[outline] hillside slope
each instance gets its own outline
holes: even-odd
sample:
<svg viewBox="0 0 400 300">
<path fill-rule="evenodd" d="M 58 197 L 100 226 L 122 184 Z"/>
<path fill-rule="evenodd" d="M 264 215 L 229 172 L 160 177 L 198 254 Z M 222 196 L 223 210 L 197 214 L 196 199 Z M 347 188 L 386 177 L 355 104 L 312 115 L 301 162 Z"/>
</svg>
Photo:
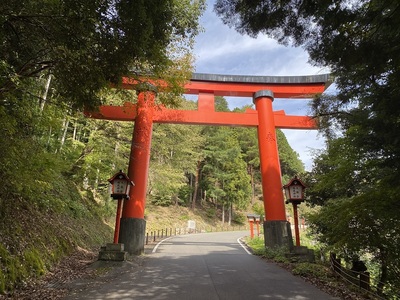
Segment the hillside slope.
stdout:
<svg viewBox="0 0 400 300">
<path fill-rule="evenodd" d="M 113 227 L 115 220 L 115 202 L 109 202 L 107 207 L 98 204 L 90 193 L 82 193 L 72 183 L 64 181 L 58 194 L 48 206 L 33 204 L 19 198 L 0 202 L 0 294 L 11 294 L 13 290 L 23 288 L 28 282 L 39 278 L 53 270 L 53 268 L 60 260 L 77 251 L 81 253 L 97 253 L 100 247 L 106 243 L 113 241 Z M 187 230 L 188 220 L 195 221 L 197 230 L 215 230 L 222 227 L 220 219 L 220 212 L 214 208 L 206 205 L 193 211 L 189 208 L 178 206 L 162 207 L 148 204 L 146 210 L 147 232 L 151 233 L 163 230 Z M 228 227 L 226 222 L 223 227 Z"/>
<path fill-rule="evenodd" d="M 113 231 L 112 227 L 106 223 L 100 213 L 101 209 L 88 195 L 81 195 L 74 185 L 64 181 L 61 193 L 63 195 L 47 205 L 38 205 L 17 197 L 6 201 L 0 200 L 0 294 L 11 291 L 16 288 L 23 286 L 28 279 L 40 277 L 62 258 L 69 254 L 78 247 L 85 249 L 91 249 L 111 240 Z"/>
</svg>

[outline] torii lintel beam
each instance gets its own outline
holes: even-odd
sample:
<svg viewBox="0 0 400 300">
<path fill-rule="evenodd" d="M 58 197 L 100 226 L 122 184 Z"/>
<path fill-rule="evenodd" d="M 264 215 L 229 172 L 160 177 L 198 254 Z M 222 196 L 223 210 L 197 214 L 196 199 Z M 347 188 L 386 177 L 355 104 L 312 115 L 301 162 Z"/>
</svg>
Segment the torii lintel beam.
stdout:
<svg viewBox="0 0 400 300">
<path fill-rule="evenodd" d="M 185 94 L 189 94 L 212 93 L 217 96 L 253 97 L 254 93 L 260 90 L 271 90 L 274 94 L 274 98 L 296 98 L 300 99 L 311 98 L 313 95 L 324 92 L 332 82 L 332 78 L 329 74 L 302 76 L 257 76 L 206 74 L 202 73 L 193 73 L 190 81 L 184 86 L 185 90 Z M 130 89 L 134 89 L 138 82 L 129 78 L 123 78 L 123 87 Z M 156 85 L 161 88 L 166 84 L 162 81 L 157 81 Z"/>
<path fill-rule="evenodd" d="M 215 112 L 214 107 L 214 96 L 228 96 L 251 97 L 259 90 L 268 90 L 272 92 L 275 98 L 305 99 L 322 92 L 331 84 L 330 74 L 306 76 L 251 76 L 210 74 L 194 73 L 191 80 L 184 86 L 186 94 L 198 94 L 198 110 L 178 110 L 168 109 L 162 106 L 157 106 L 154 110 L 153 121 L 157 123 L 164 123 L 208 125 L 247 126 L 254 127 L 258 126 L 257 111 L 249 109 L 244 113 L 226 112 Z M 98 112 L 87 112 L 86 115 L 92 118 L 122 121 L 135 121 L 137 110 L 136 105 L 126 102 L 124 106 L 101 106 Z M 283 129 L 317 129 L 316 120 L 306 116 L 286 115 L 284 111 L 274 111 L 274 117 L 275 127 Z M 123 88 L 135 89 L 139 81 L 128 78 L 123 78 Z M 159 80 L 156 84 L 159 89 L 166 85 Z"/>
<path fill-rule="evenodd" d="M 257 111 L 252 109 L 247 109 L 244 113 L 228 112 L 216 112 L 213 110 L 199 108 L 198 110 L 171 110 L 161 106 L 154 108 L 153 122 L 158 123 L 165 123 L 197 125 L 242 126 L 254 127 L 258 126 L 258 120 Z M 124 106 L 101 106 L 99 112 L 84 113 L 91 118 L 119 121 L 134 121 L 137 114 L 137 109 L 135 104 L 127 102 Z M 314 119 L 306 116 L 292 116 L 286 115 L 282 109 L 281 111 L 274 111 L 274 120 L 276 128 L 287 129 L 316 129 L 317 125 Z"/>
</svg>

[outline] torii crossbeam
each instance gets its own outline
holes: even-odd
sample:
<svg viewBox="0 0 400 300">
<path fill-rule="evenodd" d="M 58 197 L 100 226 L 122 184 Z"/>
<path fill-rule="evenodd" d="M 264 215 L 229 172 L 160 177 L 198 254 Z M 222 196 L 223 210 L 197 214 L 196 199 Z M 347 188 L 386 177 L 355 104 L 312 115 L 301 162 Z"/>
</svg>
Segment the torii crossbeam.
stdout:
<svg viewBox="0 0 400 300">
<path fill-rule="evenodd" d="M 266 247 L 291 243 L 290 224 L 286 221 L 286 217 L 283 197 L 280 167 L 275 128 L 292 129 L 316 129 L 317 125 L 314 119 L 306 116 L 298 116 L 286 115 L 284 111 L 273 111 L 272 104 L 274 98 L 293 99 L 308 99 L 319 93 L 323 93 L 331 83 L 329 74 L 309 76 L 247 76 L 204 74 L 194 73 L 191 80 L 184 86 L 185 94 L 193 94 L 198 95 L 198 110 L 177 110 L 154 105 L 155 91 L 139 91 L 137 104 L 127 103 L 122 106 L 101 106 L 98 112 L 85 113 L 88 117 L 100 119 L 135 122 L 128 173 L 129 178 L 136 184 L 130 191 L 130 200 L 125 202 L 122 214 L 119 242 L 125 244 L 125 249 L 132 254 L 141 254 L 144 250 L 145 227 L 144 212 L 145 207 L 152 129 L 153 123 L 162 123 L 237 126 L 246 126 L 257 127 L 258 133 L 265 215 L 264 230 Z M 248 109 L 244 113 L 228 112 L 216 112 L 214 106 L 214 96 L 223 96 L 252 97 L 256 110 Z M 126 77 L 123 81 L 124 88 L 135 89 L 135 82 Z"/>
</svg>

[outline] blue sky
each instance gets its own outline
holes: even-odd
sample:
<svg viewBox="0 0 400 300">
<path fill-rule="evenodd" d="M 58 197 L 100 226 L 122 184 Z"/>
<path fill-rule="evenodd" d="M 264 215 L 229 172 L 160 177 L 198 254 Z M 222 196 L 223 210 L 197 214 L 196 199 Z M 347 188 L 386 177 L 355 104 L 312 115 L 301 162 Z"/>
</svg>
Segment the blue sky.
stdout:
<svg viewBox="0 0 400 300">
<path fill-rule="evenodd" d="M 238 33 L 234 30 L 223 24 L 213 11 L 213 5 L 214 1 L 208 0 L 206 10 L 200 21 L 205 31 L 197 37 L 194 53 L 196 59 L 195 72 L 202 73 L 240 75 L 257 75 L 280 76 L 325 74 L 330 70 L 315 67 L 308 63 L 308 54 L 301 48 L 286 47 L 279 44 L 274 40 L 260 34 L 256 39 Z M 298 153 L 308 171 L 312 166 L 312 151 L 324 148 L 324 139 L 314 130 L 283 130 L 291 147 Z M 306 115 L 308 111 L 307 100 L 295 100 L 275 99 L 273 106 L 274 110 L 284 109 L 286 114 L 297 115 Z M 228 97 L 228 102 L 231 109 L 252 103 L 252 99 Z"/>
</svg>

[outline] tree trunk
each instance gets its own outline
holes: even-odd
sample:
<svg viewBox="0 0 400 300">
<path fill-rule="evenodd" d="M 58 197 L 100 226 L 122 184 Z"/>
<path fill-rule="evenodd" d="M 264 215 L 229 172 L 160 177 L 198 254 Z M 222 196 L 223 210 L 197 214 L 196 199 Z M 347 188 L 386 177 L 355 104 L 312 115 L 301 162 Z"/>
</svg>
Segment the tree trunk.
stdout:
<svg viewBox="0 0 400 300">
<path fill-rule="evenodd" d="M 233 207 L 232 202 L 229 206 L 228 211 L 228 225 L 231 226 L 232 220 L 232 211 Z"/>
<path fill-rule="evenodd" d="M 45 90 L 40 103 L 40 112 L 42 113 L 44 109 L 44 107 L 47 101 L 47 97 L 50 84 L 51 83 L 52 75 L 50 74 L 48 78 L 45 86 Z"/>
<path fill-rule="evenodd" d="M 77 137 L 77 128 L 78 122 L 76 119 L 74 123 L 73 138 L 72 136 L 73 141 L 77 140 L 76 135 Z"/>
<path fill-rule="evenodd" d="M 381 296 L 384 296 L 383 291 L 385 285 L 388 278 L 388 268 L 386 256 L 386 252 L 384 249 L 380 249 L 381 254 L 380 252 L 381 268 L 381 274 L 377 287 L 377 294 Z"/>
<path fill-rule="evenodd" d="M 196 173 L 194 185 L 194 188 L 192 202 L 192 210 L 194 210 L 196 205 L 197 196 L 198 192 L 199 180 L 201 169 L 201 161 L 198 161 L 197 164 L 196 169 Z"/>
<path fill-rule="evenodd" d="M 225 222 L 225 204 L 223 204 L 222 207 L 222 224 L 226 223 Z"/>
<path fill-rule="evenodd" d="M 254 173 L 254 169 L 252 165 L 250 165 L 250 169 L 251 183 L 252 193 L 251 202 L 252 206 L 255 202 L 255 188 Z"/>
<path fill-rule="evenodd" d="M 121 136 L 120 131 L 120 127 L 117 127 L 117 138 L 115 143 L 114 152 L 114 156 L 115 160 L 114 160 L 112 165 L 114 170 L 116 169 L 116 158 L 118 157 L 119 153 L 119 149 L 120 145 L 119 141 Z"/>
<path fill-rule="evenodd" d="M 86 170 L 83 177 L 83 179 L 82 184 L 84 189 L 87 190 L 89 187 L 89 179 L 87 175 Z M 88 165 L 88 169 L 90 166 L 91 165 Z"/>
<path fill-rule="evenodd" d="M 47 142 L 47 147 L 50 147 L 51 138 L 52 132 L 52 128 L 50 125 L 49 132 Z"/>
<path fill-rule="evenodd" d="M 63 133 L 60 141 L 61 143 L 61 144 L 59 149 L 60 153 L 64 145 L 66 138 L 69 125 L 69 120 L 67 119 L 65 119 L 63 125 Z M 57 154 L 57 151 L 56 152 Z"/>
<path fill-rule="evenodd" d="M 97 167 L 96 177 L 94 186 L 94 190 L 96 190 L 98 186 L 99 180 L 100 169 L 98 168 Z M 101 159 L 99 162 L 101 163 Z"/>
</svg>

